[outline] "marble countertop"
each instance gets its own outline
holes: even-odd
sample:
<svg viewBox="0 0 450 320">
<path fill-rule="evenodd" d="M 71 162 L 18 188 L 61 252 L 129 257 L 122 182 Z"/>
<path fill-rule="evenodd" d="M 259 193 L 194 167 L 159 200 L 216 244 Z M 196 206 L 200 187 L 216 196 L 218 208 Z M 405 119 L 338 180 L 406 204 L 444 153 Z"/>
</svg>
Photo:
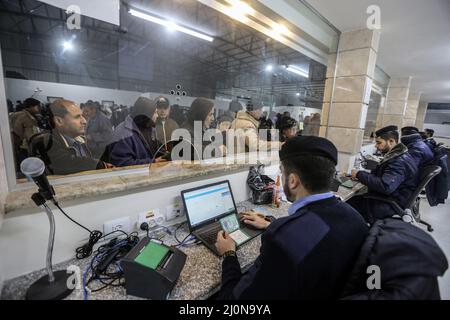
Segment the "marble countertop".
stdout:
<svg viewBox="0 0 450 320">
<path fill-rule="evenodd" d="M 169 299 L 174 300 L 184 300 L 205 299 L 217 292 L 219 290 L 221 278 L 221 259 L 204 246 L 200 244 L 179 248 L 186 253 L 187 257 L 186 263 L 181 273 L 176 285 L 171 292 Z M 34 281 L 45 275 L 45 270 L 43 269 L 5 282 L 1 298 L 7 300 L 19 300 L 24 299 L 26 290 Z M 245 270 L 252 264 L 259 254 L 259 249 L 261 245 L 260 236 L 244 244 L 237 252 L 242 269 Z M 89 300 L 130 300 L 141 299 L 136 297 L 126 295 L 125 287 L 111 287 L 88 295 Z M 288 203 L 284 203 L 278 208 L 273 208 L 269 206 L 256 206 L 249 202 L 244 202 L 237 205 L 239 211 L 243 211 L 260 207 L 265 214 L 271 214 L 276 217 L 287 215 Z M 91 260 L 89 259 L 78 260 L 74 259 L 71 260 L 54 266 L 53 270 L 65 270 L 69 266 L 74 265 L 80 267 L 83 274 Z M 82 289 L 75 289 L 73 293 L 66 298 L 68 300 L 84 300 L 84 294 Z M 183 239 L 188 233 L 186 224 L 176 232 L 179 239 Z M 166 245 L 176 245 L 175 239 L 171 236 L 167 235 L 163 240 Z M 96 288 L 94 283 L 91 288 Z"/>
<path fill-rule="evenodd" d="M 218 174 L 225 174 L 242 170 L 247 170 L 253 164 L 245 163 L 217 164 L 210 161 L 194 162 L 172 161 L 172 162 L 153 164 L 150 169 L 146 166 L 138 166 L 143 172 L 137 173 L 130 173 L 130 170 L 122 170 L 114 175 L 106 177 L 99 176 L 95 179 L 89 177 L 82 181 L 64 183 L 64 184 L 53 183 L 54 188 L 58 199 L 65 202 L 82 198 L 103 195 L 108 195 L 119 192 L 127 191 L 139 188 L 160 186 L 164 184 Z M 4 212 L 7 214 L 13 211 L 28 208 L 34 208 L 35 204 L 31 200 L 31 195 L 36 192 L 36 188 L 33 183 L 32 188 L 10 192 L 6 198 Z M 260 162 L 268 165 L 271 163 L 278 163 L 278 159 L 272 158 L 263 158 Z M 89 174 L 84 173 L 76 175 L 76 177 L 89 176 Z M 58 179 L 50 179 L 52 183 Z M 114 172 L 110 168 L 108 173 Z"/>
<path fill-rule="evenodd" d="M 206 299 L 218 291 L 220 287 L 221 275 L 221 260 L 203 245 L 196 244 L 186 247 L 179 248 L 187 254 L 187 258 L 186 263 L 176 285 L 170 295 L 169 299 L 178 300 L 183 300 Z M 2 294 L 1 299 L 14 300 L 24 299 L 26 289 L 36 280 L 45 274 L 45 270 L 43 269 L 5 282 Z M 247 270 L 255 260 L 259 254 L 261 244 L 259 236 L 244 244 L 237 253 L 242 269 Z M 252 209 L 258 210 L 265 214 L 269 214 L 278 218 L 287 215 L 287 210 L 290 204 L 286 202 L 282 202 L 280 208 L 273 208 L 270 206 L 257 206 L 248 201 L 237 204 L 238 212 L 248 211 Z M 89 294 L 88 299 L 99 300 L 119 300 L 140 299 L 126 294 L 124 287 L 110 287 L 101 291 Z M 79 260 L 73 259 L 71 260 L 54 266 L 54 270 L 65 270 L 68 266 L 73 265 L 80 267 L 83 274 L 90 260 L 90 259 Z M 341 186 L 335 194 L 345 201 L 363 189 L 363 185 L 357 184 L 352 189 L 346 188 Z M 84 299 L 84 294 L 82 289 L 75 289 L 73 293 L 66 299 L 71 300 L 80 300 Z M 177 231 L 177 238 L 182 239 L 189 234 L 186 224 Z M 163 240 L 166 245 L 176 245 L 177 243 L 173 236 L 166 235 Z"/>
</svg>

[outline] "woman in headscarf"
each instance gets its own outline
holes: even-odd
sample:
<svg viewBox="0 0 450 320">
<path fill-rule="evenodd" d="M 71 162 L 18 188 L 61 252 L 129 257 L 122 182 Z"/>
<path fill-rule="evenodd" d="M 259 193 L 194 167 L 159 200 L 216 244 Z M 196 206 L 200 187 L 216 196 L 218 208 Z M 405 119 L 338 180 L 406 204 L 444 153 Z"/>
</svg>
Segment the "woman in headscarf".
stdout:
<svg viewBox="0 0 450 320">
<path fill-rule="evenodd" d="M 202 156 L 203 151 L 207 145 L 211 144 L 212 141 L 208 139 L 204 142 L 204 135 L 206 130 L 210 128 L 211 125 L 214 120 L 214 104 L 209 99 L 203 98 L 198 98 L 193 101 L 189 110 L 187 114 L 187 119 L 182 126 L 182 128 L 187 130 L 190 134 L 190 138 L 189 142 L 183 142 L 191 145 L 191 159 L 199 160 Z M 185 144 L 182 148 L 186 148 Z M 192 145 L 194 143 L 195 149 Z"/>
</svg>

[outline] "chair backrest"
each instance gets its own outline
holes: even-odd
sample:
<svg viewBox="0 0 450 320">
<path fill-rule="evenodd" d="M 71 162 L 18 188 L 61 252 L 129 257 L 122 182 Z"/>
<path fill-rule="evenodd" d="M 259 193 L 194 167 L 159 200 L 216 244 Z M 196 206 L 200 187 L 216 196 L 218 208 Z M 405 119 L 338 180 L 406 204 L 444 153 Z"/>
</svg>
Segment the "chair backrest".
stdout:
<svg viewBox="0 0 450 320">
<path fill-rule="evenodd" d="M 440 166 L 434 165 L 429 165 L 431 166 L 426 166 L 420 169 L 419 173 L 420 181 L 418 186 L 414 192 L 408 200 L 407 204 L 405 208 L 412 208 L 417 198 L 421 192 L 433 178 L 437 176 L 441 171 L 442 170 Z"/>
</svg>

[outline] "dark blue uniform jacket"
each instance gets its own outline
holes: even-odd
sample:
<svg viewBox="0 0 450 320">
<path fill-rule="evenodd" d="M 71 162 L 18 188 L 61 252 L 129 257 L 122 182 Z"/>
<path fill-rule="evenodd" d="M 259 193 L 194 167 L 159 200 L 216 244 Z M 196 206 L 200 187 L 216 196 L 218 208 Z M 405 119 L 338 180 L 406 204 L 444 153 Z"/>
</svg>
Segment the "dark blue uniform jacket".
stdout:
<svg viewBox="0 0 450 320">
<path fill-rule="evenodd" d="M 433 160 L 434 156 L 432 149 L 424 142 L 420 134 L 413 134 L 405 136 L 401 137 L 401 142 L 408 147 L 408 152 L 414 160 L 416 165 L 420 168 L 428 164 Z"/>
<path fill-rule="evenodd" d="M 358 171 L 357 178 L 360 182 L 368 187 L 368 192 L 371 193 L 384 195 L 394 199 L 401 207 L 404 207 L 415 190 L 418 186 L 419 180 L 418 168 L 415 161 L 408 152 L 408 148 L 404 145 L 399 143 L 389 152 L 385 156 L 378 166 L 370 173 L 363 171 Z M 378 218 L 384 218 L 395 213 L 389 204 L 379 201 L 372 201 L 370 209 L 373 215 Z"/>
<path fill-rule="evenodd" d="M 246 274 L 242 274 L 238 259 L 231 256 L 225 258 L 222 265 L 222 287 L 219 298 L 226 299 L 333 299 L 338 298 L 344 287 L 346 281 L 358 255 L 361 247 L 368 233 L 368 228 L 361 216 L 350 206 L 334 197 L 307 204 L 292 215 L 275 220 L 262 235 L 260 255 Z"/>
</svg>

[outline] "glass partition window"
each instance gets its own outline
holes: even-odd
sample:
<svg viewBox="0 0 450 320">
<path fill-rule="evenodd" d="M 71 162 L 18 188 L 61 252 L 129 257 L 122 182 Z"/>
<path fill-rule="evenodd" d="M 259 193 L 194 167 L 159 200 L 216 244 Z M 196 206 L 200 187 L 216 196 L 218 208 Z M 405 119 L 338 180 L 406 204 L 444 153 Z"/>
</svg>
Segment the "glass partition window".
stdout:
<svg viewBox="0 0 450 320">
<path fill-rule="evenodd" d="M 123 1 L 120 7 L 120 26 L 84 15 L 79 16 L 79 26 L 70 27 L 72 13 L 40 1 L 30 0 L 9 1 L 0 0 L 0 43 L 7 104 L 2 101 L 2 112 L 8 116 L 14 165 L 12 169 L 19 179 L 23 178 L 19 169 L 21 161 L 30 156 L 40 157 L 47 165 L 48 173 L 57 176 L 74 175 L 146 166 L 151 163 L 171 161 L 171 153 L 182 139 L 171 139 L 174 130 L 183 128 L 189 131 L 194 128 L 193 121 L 200 121 L 202 130 L 213 128 L 222 135 L 226 146 L 226 132 L 235 125 L 238 117 L 250 119 L 256 129 L 276 129 L 277 135 L 267 135 L 266 140 L 282 140 L 297 134 L 318 135 L 325 82 L 326 66 L 300 52 L 289 38 L 303 32 L 260 3 L 254 8 L 240 1 L 227 3 L 223 11 L 202 1 L 187 0 Z M 263 28 L 251 28 L 251 10 L 258 10 L 278 23 L 268 32 Z"/>
</svg>

